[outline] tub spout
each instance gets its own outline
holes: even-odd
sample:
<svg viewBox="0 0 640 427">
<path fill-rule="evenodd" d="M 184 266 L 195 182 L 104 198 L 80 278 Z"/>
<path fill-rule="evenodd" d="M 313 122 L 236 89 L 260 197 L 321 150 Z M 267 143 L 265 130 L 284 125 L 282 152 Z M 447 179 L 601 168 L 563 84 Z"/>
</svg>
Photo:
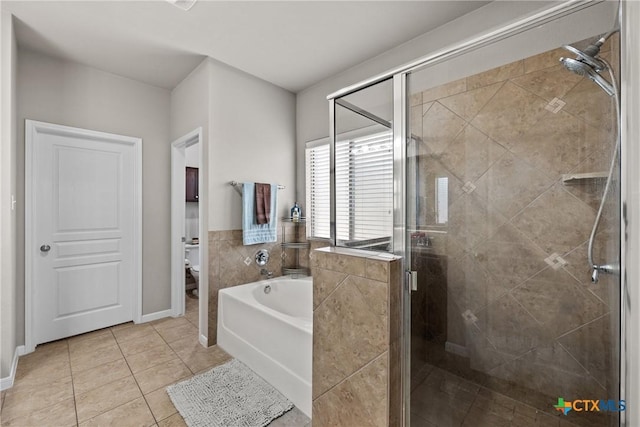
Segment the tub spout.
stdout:
<svg viewBox="0 0 640 427">
<path fill-rule="evenodd" d="M 260 274 L 267 277 L 267 279 L 271 279 L 273 276 L 273 272 L 269 271 L 268 270 L 263 268 L 263 269 L 260 270 Z"/>
</svg>

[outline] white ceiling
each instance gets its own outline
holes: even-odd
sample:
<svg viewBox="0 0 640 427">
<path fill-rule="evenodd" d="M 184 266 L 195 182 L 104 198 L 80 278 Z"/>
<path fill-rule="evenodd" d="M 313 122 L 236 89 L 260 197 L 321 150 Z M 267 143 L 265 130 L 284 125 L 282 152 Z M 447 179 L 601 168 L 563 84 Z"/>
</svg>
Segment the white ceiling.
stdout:
<svg viewBox="0 0 640 427">
<path fill-rule="evenodd" d="M 15 14 L 18 43 L 20 47 L 64 58 L 117 74 L 170 89 L 175 87 L 206 55 L 293 92 L 297 92 L 327 77 L 349 68 L 488 3 L 484 1 L 199 1 L 187 12 L 161 0 L 147 1 L 124 1 L 2 1 L 2 8 Z"/>
</svg>

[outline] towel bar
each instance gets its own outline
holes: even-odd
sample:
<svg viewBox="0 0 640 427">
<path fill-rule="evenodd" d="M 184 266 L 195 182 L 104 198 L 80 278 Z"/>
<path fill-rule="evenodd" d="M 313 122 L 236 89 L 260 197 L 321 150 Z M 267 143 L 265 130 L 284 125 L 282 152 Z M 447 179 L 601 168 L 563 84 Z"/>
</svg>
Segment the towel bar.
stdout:
<svg viewBox="0 0 640 427">
<path fill-rule="evenodd" d="M 241 190 L 242 183 L 236 181 L 232 181 L 231 180 L 230 185 L 232 185 L 239 194 L 242 194 L 242 188 Z M 282 190 L 286 188 L 284 185 L 279 185 L 276 187 L 280 190 Z"/>
</svg>

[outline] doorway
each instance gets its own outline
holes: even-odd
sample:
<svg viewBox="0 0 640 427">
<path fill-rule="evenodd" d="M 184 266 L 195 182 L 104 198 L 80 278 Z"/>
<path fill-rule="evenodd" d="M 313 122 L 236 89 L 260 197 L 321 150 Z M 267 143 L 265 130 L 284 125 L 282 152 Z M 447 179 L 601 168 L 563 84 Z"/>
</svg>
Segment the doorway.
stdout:
<svg viewBox="0 0 640 427">
<path fill-rule="evenodd" d="M 172 183 L 171 190 L 171 218 L 172 300 L 172 317 L 184 316 L 198 328 L 200 344 L 207 347 L 207 334 L 202 332 L 207 331 L 208 291 L 208 281 L 205 263 L 208 242 L 204 216 L 206 200 L 206 194 L 198 190 L 204 188 L 204 175 L 202 171 L 203 158 L 202 141 L 202 129 L 198 128 L 173 142 L 171 152 Z"/>
</svg>

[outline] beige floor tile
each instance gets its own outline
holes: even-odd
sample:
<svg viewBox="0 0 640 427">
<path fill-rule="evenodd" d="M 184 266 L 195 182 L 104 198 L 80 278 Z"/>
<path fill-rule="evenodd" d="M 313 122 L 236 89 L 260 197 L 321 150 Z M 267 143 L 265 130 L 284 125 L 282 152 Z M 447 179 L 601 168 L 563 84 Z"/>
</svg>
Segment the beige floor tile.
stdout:
<svg viewBox="0 0 640 427">
<path fill-rule="evenodd" d="M 113 333 L 118 343 L 122 344 L 124 342 L 135 339 L 139 339 L 144 337 L 154 332 L 153 327 L 147 323 L 142 324 L 137 324 L 126 328 L 122 328 L 114 329 Z"/>
<path fill-rule="evenodd" d="M 69 358 L 67 350 L 67 354 L 61 354 L 57 355 L 38 363 L 30 362 L 24 363 L 20 360 L 16 371 L 15 382 L 24 385 L 33 385 L 46 383 L 67 377 L 71 375 L 71 370 Z"/>
<path fill-rule="evenodd" d="M 163 420 L 178 412 L 167 393 L 165 388 L 161 388 L 144 396 L 154 416 L 157 421 Z"/>
<path fill-rule="evenodd" d="M 76 344 L 85 340 L 99 338 L 106 338 L 113 337 L 113 335 L 110 328 L 101 329 L 83 334 L 74 336 L 68 339 L 69 345 L 72 346 Z"/>
<path fill-rule="evenodd" d="M 194 325 L 187 321 L 187 323 L 176 327 L 164 329 L 159 330 L 158 332 L 167 343 L 169 343 L 180 340 L 185 338 L 190 337 L 197 341 L 198 337 L 198 329 Z"/>
<path fill-rule="evenodd" d="M 76 405 L 78 420 L 81 423 L 103 413 L 142 396 L 133 377 L 129 376 L 76 396 Z"/>
<path fill-rule="evenodd" d="M 209 348 L 200 350 L 187 354 L 183 355 L 183 361 L 192 372 L 197 373 L 208 370 L 216 366 L 218 366 L 226 362 L 231 359 L 231 356 L 218 347 L 214 346 Z"/>
<path fill-rule="evenodd" d="M 108 343 L 89 350 L 73 352 L 71 354 L 71 368 L 73 373 L 80 372 L 89 369 L 124 358 L 123 355 L 115 341 L 112 343 Z"/>
<path fill-rule="evenodd" d="M 187 426 L 184 420 L 180 414 L 176 413 L 170 417 L 158 422 L 158 427 L 185 427 Z"/>
<path fill-rule="evenodd" d="M 163 343 L 163 344 L 151 348 L 145 351 L 136 354 L 125 356 L 130 368 L 133 373 L 139 372 L 170 360 L 179 358 L 176 354 L 167 344 Z"/>
<path fill-rule="evenodd" d="M 196 312 L 192 312 L 188 313 L 185 314 L 185 318 L 196 327 L 198 327 L 199 323 L 199 314 L 196 310 Z"/>
<path fill-rule="evenodd" d="M 45 361 L 52 359 L 64 358 L 69 356 L 69 348 L 67 340 L 60 340 L 54 342 L 38 345 L 35 352 L 24 355 L 19 358 L 19 365 L 26 365 L 39 364 Z"/>
<path fill-rule="evenodd" d="M 123 359 L 119 359 L 84 371 L 78 372 L 73 374 L 73 378 L 74 394 L 79 395 L 117 380 L 131 375 L 131 372 L 125 360 Z"/>
<path fill-rule="evenodd" d="M 159 388 L 173 383 L 185 378 L 191 376 L 191 372 L 183 362 L 179 359 L 175 359 L 158 365 L 154 367 L 138 372 L 134 374 L 136 380 L 144 395 Z"/>
<path fill-rule="evenodd" d="M 37 410 L 27 412 L 17 417 L 12 417 L 11 411 L 8 412 L 2 411 L 0 425 L 5 427 L 48 426 L 58 426 L 63 427 L 76 425 L 76 415 L 73 397 L 50 406 Z"/>
<path fill-rule="evenodd" d="M 129 327 L 135 326 L 136 325 L 132 322 L 126 322 L 121 324 L 120 324 L 110 327 L 109 329 L 113 332 L 114 330 L 125 329 Z"/>
<path fill-rule="evenodd" d="M 122 352 L 126 357 L 147 351 L 155 347 L 165 345 L 165 342 L 159 334 L 152 328 L 151 328 L 149 333 L 142 336 L 119 343 Z"/>
<path fill-rule="evenodd" d="M 287 412 L 281 416 L 275 419 L 270 423 L 269 422 L 268 427 L 303 427 L 307 425 L 311 420 L 295 406 L 293 409 Z"/>
<path fill-rule="evenodd" d="M 107 426 L 146 427 L 155 426 L 155 421 L 144 399 L 141 397 L 132 401 L 108 411 L 98 416 L 80 424 L 80 426 L 94 426 L 98 427 Z"/>
<path fill-rule="evenodd" d="M 102 332 L 98 334 L 89 336 L 83 339 L 69 341 L 69 353 L 72 359 L 87 352 L 92 352 L 117 346 L 116 340 L 110 331 Z"/>
<path fill-rule="evenodd" d="M 163 329 L 167 329 L 185 325 L 189 323 L 189 322 L 185 316 L 179 317 L 168 317 L 151 322 L 151 325 L 158 331 Z"/>
<path fill-rule="evenodd" d="M 59 403 L 73 397 L 73 391 L 71 377 L 70 376 L 42 384 L 31 385 L 29 384 L 20 384 L 16 383 L 7 393 L 3 407 L 3 417 L 8 420 L 26 415 L 30 413 Z"/>
</svg>

